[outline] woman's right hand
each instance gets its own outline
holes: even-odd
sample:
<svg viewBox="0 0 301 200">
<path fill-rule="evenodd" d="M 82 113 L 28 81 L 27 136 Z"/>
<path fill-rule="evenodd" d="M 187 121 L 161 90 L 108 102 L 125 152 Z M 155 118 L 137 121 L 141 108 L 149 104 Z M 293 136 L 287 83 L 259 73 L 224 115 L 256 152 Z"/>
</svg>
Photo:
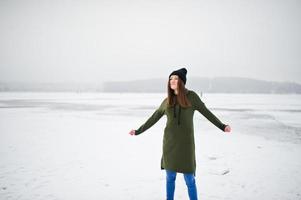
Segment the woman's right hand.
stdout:
<svg viewBox="0 0 301 200">
<path fill-rule="evenodd" d="M 132 130 L 128 133 L 131 135 L 135 135 L 135 130 Z"/>
<path fill-rule="evenodd" d="M 231 127 L 228 125 L 226 125 L 224 132 L 231 132 Z"/>
</svg>

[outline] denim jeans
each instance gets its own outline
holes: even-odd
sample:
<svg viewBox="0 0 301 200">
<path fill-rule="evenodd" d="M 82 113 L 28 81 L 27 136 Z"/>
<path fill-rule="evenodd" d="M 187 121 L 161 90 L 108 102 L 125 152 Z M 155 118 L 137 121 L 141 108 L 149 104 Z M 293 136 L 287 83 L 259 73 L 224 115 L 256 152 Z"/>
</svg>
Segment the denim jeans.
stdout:
<svg viewBox="0 0 301 200">
<path fill-rule="evenodd" d="M 167 200 L 174 200 L 175 183 L 176 179 L 177 172 L 166 170 L 166 190 Z M 183 173 L 184 177 L 188 191 L 188 193 L 190 200 L 197 200 L 197 190 L 195 181 L 195 177 L 193 173 Z"/>
</svg>

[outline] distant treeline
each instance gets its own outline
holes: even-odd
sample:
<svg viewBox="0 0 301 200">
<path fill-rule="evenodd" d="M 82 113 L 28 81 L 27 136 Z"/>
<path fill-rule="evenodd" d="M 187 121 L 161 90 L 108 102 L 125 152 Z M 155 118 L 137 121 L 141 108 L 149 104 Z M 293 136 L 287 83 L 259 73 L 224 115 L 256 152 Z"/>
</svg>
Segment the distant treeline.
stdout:
<svg viewBox="0 0 301 200">
<path fill-rule="evenodd" d="M 45 83 L 37 82 L 0 82 L 0 92 L 52 92 L 102 92 L 102 84 L 82 83 L 69 82 L 51 83 L 43 82 Z"/>
<path fill-rule="evenodd" d="M 228 77 L 206 78 L 192 77 L 187 80 L 187 87 L 195 90 L 204 92 L 209 93 L 282 93 L 280 94 L 296 93 L 301 94 L 301 84 L 290 82 L 272 82 L 246 78 Z M 151 79 L 149 80 L 143 80 L 120 82 L 108 82 L 104 83 L 103 88 L 103 92 L 165 92 L 167 87 L 167 80 L 163 79 Z"/>
<path fill-rule="evenodd" d="M 0 92 L 21 92 L 25 91 L 32 92 L 124 92 L 155 93 L 166 92 L 168 79 L 149 79 L 147 80 L 123 81 L 115 82 L 117 81 L 106 82 L 102 84 L 98 83 L 44 83 L 4 82 L 0 82 Z M 187 81 L 186 87 L 200 92 L 213 93 L 269 93 L 292 94 L 301 94 L 301 84 L 290 82 L 275 82 L 252 79 L 247 78 L 229 77 L 206 78 L 194 77 L 190 77 Z"/>
</svg>

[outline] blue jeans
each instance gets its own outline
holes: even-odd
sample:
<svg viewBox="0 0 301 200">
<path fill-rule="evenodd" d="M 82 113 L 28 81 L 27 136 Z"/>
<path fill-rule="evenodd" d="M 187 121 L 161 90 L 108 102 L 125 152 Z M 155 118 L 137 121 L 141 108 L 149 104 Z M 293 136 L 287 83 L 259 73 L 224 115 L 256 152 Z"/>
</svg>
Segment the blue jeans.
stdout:
<svg viewBox="0 0 301 200">
<path fill-rule="evenodd" d="M 177 172 L 166 170 L 166 190 L 167 200 L 174 200 L 175 183 L 176 179 Z M 184 177 L 188 191 L 188 193 L 190 200 L 197 200 L 197 190 L 195 181 L 195 177 L 193 173 L 183 173 Z"/>
</svg>

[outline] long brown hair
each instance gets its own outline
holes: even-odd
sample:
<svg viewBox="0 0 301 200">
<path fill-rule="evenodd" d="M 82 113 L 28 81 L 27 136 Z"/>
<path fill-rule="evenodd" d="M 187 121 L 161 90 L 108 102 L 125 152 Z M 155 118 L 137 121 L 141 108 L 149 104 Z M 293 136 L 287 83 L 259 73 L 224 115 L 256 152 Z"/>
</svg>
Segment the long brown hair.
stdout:
<svg viewBox="0 0 301 200">
<path fill-rule="evenodd" d="M 173 89 L 171 89 L 170 84 L 170 79 L 168 79 L 167 90 L 168 95 L 167 100 L 167 105 L 169 106 L 173 106 L 178 102 L 180 106 L 186 108 L 191 106 L 191 104 L 186 95 L 188 91 L 185 87 L 185 86 L 182 80 L 179 77 L 178 82 L 178 93 L 176 96 Z"/>
</svg>

